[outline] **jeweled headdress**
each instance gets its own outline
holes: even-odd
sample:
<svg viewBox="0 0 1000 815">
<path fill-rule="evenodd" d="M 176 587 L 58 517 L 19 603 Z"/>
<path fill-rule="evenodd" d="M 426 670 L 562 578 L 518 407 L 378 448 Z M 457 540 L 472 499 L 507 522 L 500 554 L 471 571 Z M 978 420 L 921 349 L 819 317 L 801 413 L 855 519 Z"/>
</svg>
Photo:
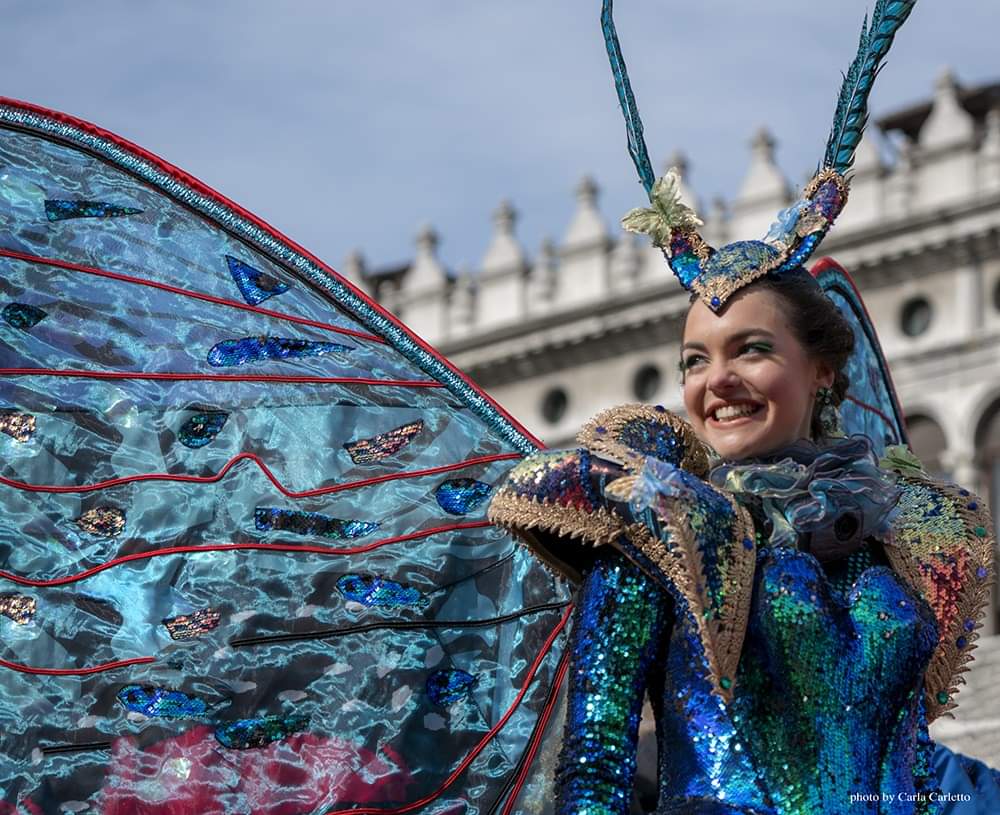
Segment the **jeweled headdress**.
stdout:
<svg viewBox="0 0 1000 815">
<path fill-rule="evenodd" d="M 799 268 L 813 253 L 847 202 L 849 172 L 868 117 L 868 96 L 897 30 L 907 18 L 917 0 L 877 0 L 870 19 L 863 23 L 858 52 L 844 78 L 823 162 L 797 201 L 781 212 L 764 240 L 738 241 L 716 249 L 708 245 L 696 229 L 702 224 L 692 209 L 679 200 L 678 175 L 672 168 L 664 177 L 655 180 L 644 139 L 642 126 L 612 18 L 613 0 L 603 0 L 602 25 L 620 102 L 626 121 L 629 150 L 652 206 L 630 211 L 621 222 L 625 229 L 649 235 L 655 245 L 661 248 L 671 268 L 685 289 L 694 293 L 713 310 L 718 311 L 738 289 L 767 274 L 783 274 Z"/>
</svg>

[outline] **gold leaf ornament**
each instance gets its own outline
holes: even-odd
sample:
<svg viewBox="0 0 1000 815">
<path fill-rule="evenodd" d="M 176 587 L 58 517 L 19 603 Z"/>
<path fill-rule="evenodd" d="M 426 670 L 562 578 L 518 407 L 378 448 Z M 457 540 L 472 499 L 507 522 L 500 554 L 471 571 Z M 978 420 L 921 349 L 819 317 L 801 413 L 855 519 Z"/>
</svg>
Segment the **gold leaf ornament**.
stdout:
<svg viewBox="0 0 1000 815">
<path fill-rule="evenodd" d="M 648 235 L 654 245 L 663 248 L 667 247 L 674 232 L 692 232 L 704 224 L 697 216 L 693 209 L 680 201 L 680 178 L 678 169 L 674 167 L 655 182 L 650 195 L 650 208 L 634 208 L 622 218 L 621 225 L 626 231 Z"/>
</svg>

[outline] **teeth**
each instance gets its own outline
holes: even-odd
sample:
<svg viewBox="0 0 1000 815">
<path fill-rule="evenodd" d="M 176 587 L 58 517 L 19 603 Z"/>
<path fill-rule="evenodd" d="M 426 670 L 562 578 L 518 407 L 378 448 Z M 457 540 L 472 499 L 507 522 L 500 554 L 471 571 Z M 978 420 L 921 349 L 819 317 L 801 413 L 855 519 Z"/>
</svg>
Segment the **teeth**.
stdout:
<svg viewBox="0 0 1000 815">
<path fill-rule="evenodd" d="M 725 421 L 744 416 L 750 415 L 755 412 L 757 406 L 746 404 L 741 405 L 725 406 L 718 408 L 715 412 L 715 418 L 719 421 Z"/>
</svg>

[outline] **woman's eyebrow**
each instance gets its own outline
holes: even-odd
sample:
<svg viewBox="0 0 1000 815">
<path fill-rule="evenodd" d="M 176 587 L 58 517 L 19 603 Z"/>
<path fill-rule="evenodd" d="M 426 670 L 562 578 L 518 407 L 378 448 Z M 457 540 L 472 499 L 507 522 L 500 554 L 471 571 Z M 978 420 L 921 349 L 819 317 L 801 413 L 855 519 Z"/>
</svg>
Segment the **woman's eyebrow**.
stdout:
<svg viewBox="0 0 1000 815">
<path fill-rule="evenodd" d="M 731 344 L 743 340 L 751 336 L 763 337 L 769 339 L 774 339 L 774 334 L 766 329 L 760 328 L 752 328 L 737 332 L 729 336 L 725 340 L 725 344 Z M 702 351 L 706 351 L 707 347 L 703 343 L 695 342 L 685 342 L 680 349 L 682 352 L 689 349 Z"/>
</svg>

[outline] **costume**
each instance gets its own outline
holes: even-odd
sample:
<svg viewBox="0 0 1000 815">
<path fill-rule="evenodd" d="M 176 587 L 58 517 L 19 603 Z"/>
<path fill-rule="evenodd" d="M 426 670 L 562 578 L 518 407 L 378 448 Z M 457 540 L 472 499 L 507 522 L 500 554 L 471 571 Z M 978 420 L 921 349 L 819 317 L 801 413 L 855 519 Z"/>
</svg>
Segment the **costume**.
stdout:
<svg viewBox="0 0 1000 815">
<path fill-rule="evenodd" d="M 518 533 L 560 571 L 582 580 L 574 623 L 564 745 L 556 773 L 558 813 L 628 813 L 640 710 L 647 691 L 655 711 L 660 760 L 657 813 L 700 813 L 706 815 L 881 812 L 987 812 L 1000 803 L 1000 788 L 983 767 L 976 799 L 954 803 L 942 789 L 941 757 L 928 736 L 927 722 L 950 709 L 992 584 L 993 524 L 980 499 L 960 487 L 932 482 L 904 447 L 905 429 L 875 333 L 847 273 L 828 260 L 809 274 L 802 268 L 846 202 L 850 166 L 867 117 L 867 96 L 896 32 L 912 10 L 913 0 L 878 0 L 844 81 L 823 163 L 801 198 L 781 213 L 764 241 L 742 241 L 714 249 L 696 232 L 701 221 L 679 198 L 675 172 L 654 183 L 638 113 L 611 16 L 611 0 L 605 0 L 602 21 L 632 156 L 651 203 L 624 216 L 624 228 L 650 235 L 682 285 L 717 313 L 738 290 L 765 276 L 797 279 L 828 294 L 852 325 L 856 341 L 837 423 L 851 436 L 798 443 L 760 460 L 708 463 L 708 453 L 685 423 L 661 408 L 628 405 L 597 416 L 580 434 L 578 450 L 539 453 L 517 466 L 491 506 L 490 517 Z M 834 554 L 823 564 L 809 549 L 822 541 L 841 545 L 816 549 Z"/>
<path fill-rule="evenodd" d="M 584 575 L 574 621 L 566 734 L 557 780 L 561 812 L 627 812 L 639 716 L 647 690 L 656 711 L 660 762 L 659 813 L 935 812 L 941 803 L 926 722 L 950 707 L 990 585 L 993 544 L 990 519 L 980 500 L 958 487 L 935 484 L 913 467 L 891 474 L 878 467 L 866 436 L 783 451 L 771 461 L 706 470 L 706 452 L 684 421 L 661 409 L 636 405 L 613 409 L 596 417 L 580 434 L 580 449 L 539 453 L 518 465 L 492 504 L 491 517 L 523 535 L 552 565 L 570 574 Z M 862 542 L 848 557 L 823 565 L 800 547 L 803 530 L 832 531 L 844 517 L 853 521 L 838 537 Z"/>
<path fill-rule="evenodd" d="M 0 633 L 0 813 L 97 812 L 106 815 L 307 815 L 336 812 L 500 812 L 531 785 L 528 771 L 558 695 L 569 600 L 568 586 L 484 517 L 488 498 L 509 468 L 539 444 L 449 364 L 345 280 L 296 245 L 196 180 L 126 141 L 79 120 L 12 100 L 0 100 Z"/>
</svg>

